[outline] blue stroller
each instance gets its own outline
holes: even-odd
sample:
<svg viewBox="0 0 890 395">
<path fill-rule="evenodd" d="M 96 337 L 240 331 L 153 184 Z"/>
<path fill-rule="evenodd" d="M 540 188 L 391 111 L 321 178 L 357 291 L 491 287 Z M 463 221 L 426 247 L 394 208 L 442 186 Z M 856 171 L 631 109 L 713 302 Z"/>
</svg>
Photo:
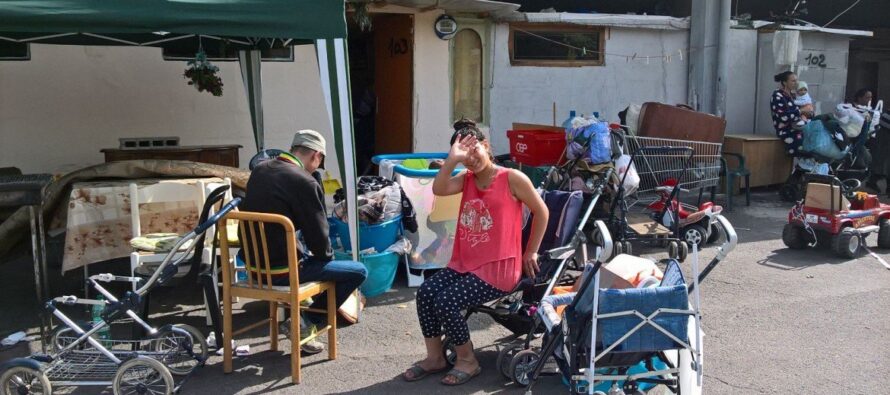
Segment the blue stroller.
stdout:
<svg viewBox="0 0 890 395">
<path fill-rule="evenodd" d="M 698 274 L 688 286 L 677 261 L 669 260 L 661 284 L 652 288 L 600 289 L 602 262 L 588 263 L 579 290 L 560 318 L 554 320 L 552 312 L 548 307 L 549 297 L 542 302 L 543 308 L 537 310 L 536 319 L 547 327 L 541 351 L 532 349 L 527 338 L 525 349 L 514 354 L 506 370 L 516 384 L 526 386 L 526 394 L 530 394 L 533 386 L 544 370 L 545 363 L 553 356 L 564 383 L 568 385 L 570 394 L 626 394 L 643 394 L 660 383 L 676 394 L 700 393 L 702 373 L 702 355 L 698 285 L 737 244 L 737 235 L 727 219 L 717 216 L 726 237 L 715 258 L 699 273 L 697 251 L 693 254 L 692 271 Z"/>
<path fill-rule="evenodd" d="M 610 168 L 602 180 L 597 181 L 594 191 L 586 206 L 581 192 L 555 191 L 542 191 L 542 197 L 551 214 L 539 252 L 539 262 L 540 270 L 534 278 L 523 277 L 517 286 L 507 295 L 490 303 L 468 309 L 465 314 L 465 320 L 475 313 L 482 313 L 488 315 L 496 322 L 509 330 L 516 336 L 540 334 L 540 326 L 534 317 L 540 300 L 551 293 L 554 287 L 568 280 L 564 274 L 569 269 L 580 269 L 587 260 L 586 246 L 588 241 L 584 233 L 584 229 L 612 173 Z M 612 244 L 608 229 L 603 221 L 593 223 L 598 235 L 596 256 L 610 256 L 612 252 Z M 443 353 L 447 361 L 451 364 L 456 360 L 456 354 L 450 339 L 446 337 L 444 341 Z M 523 245 L 530 232 L 531 217 L 524 228 Z"/>
</svg>

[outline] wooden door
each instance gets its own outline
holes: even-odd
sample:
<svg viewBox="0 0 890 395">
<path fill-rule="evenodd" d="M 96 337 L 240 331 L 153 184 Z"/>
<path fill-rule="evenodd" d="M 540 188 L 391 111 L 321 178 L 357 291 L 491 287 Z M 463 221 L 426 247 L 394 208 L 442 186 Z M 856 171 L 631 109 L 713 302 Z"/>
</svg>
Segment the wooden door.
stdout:
<svg viewBox="0 0 890 395">
<path fill-rule="evenodd" d="M 377 97 L 377 110 L 375 126 L 375 154 L 408 153 L 413 151 L 413 56 L 414 50 L 413 33 L 414 15 L 405 15 L 389 14 L 374 17 L 375 75 L 374 89 Z"/>
</svg>

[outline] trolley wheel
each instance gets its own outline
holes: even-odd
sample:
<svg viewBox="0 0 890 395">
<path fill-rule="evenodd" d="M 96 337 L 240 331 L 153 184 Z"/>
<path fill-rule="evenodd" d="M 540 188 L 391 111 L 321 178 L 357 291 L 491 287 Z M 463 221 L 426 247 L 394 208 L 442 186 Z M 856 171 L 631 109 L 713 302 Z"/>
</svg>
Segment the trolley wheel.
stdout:
<svg viewBox="0 0 890 395">
<path fill-rule="evenodd" d="M 681 242 L 677 244 L 679 248 L 677 261 L 678 260 L 680 262 L 684 262 L 688 256 L 689 252 L 689 248 L 687 244 L 688 243 Z"/>
<path fill-rule="evenodd" d="M 537 352 L 530 350 L 523 350 L 516 354 L 511 361 L 509 370 L 511 378 L 516 385 L 527 386 L 530 381 L 530 376 L 535 369 L 541 358 Z"/>
<path fill-rule="evenodd" d="M 171 329 L 163 330 L 152 342 L 152 349 L 156 354 L 155 358 L 164 364 L 173 375 L 182 376 L 187 375 L 209 358 L 209 349 L 205 337 L 197 328 L 183 324 L 177 324 Z"/>
<path fill-rule="evenodd" d="M 631 242 L 629 241 L 625 241 L 623 247 L 623 253 L 629 255 L 633 255 L 633 246 Z"/>
<path fill-rule="evenodd" d="M 450 338 L 446 337 L 443 342 L 442 352 L 446 362 L 450 366 L 454 366 L 457 360 L 457 353 L 453 342 Z"/>
<path fill-rule="evenodd" d="M 696 246 L 700 249 L 704 246 L 710 236 L 708 230 L 704 227 L 698 224 L 694 224 L 686 227 L 682 230 L 682 239 L 689 247 Z"/>
<path fill-rule="evenodd" d="M 510 368 L 513 357 L 525 347 L 520 343 L 510 343 L 499 351 L 499 354 L 496 363 L 497 370 L 508 380 L 512 380 L 512 376 L 509 369 Z"/>
<path fill-rule="evenodd" d="M 48 378 L 44 372 L 29 366 L 20 365 L 18 366 L 13 366 L 5 370 L 0 377 L 0 393 L 7 395 L 52 394 L 52 387 Z M 10 363 L 15 363 L 15 360 Z"/>
<path fill-rule="evenodd" d="M 113 392 L 115 395 L 134 394 L 158 394 L 173 395 L 174 383 L 172 375 L 168 369 L 160 362 L 154 359 L 142 356 L 138 356 L 125 362 L 118 368 L 113 381 Z"/>
<path fill-rule="evenodd" d="M 846 228 L 832 238 L 832 249 L 839 256 L 851 259 L 856 257 L 861 247 L 861 238 L 851 228 Z"/>
<path fill-rule="evenodd" d="M 611 257 L 609 257 L 609 259 L 613 258 L 624 253 L 624 242 L 618 241 L 617 241 L 613 243 L 613 251 Z"/>
<path fill-rule="evenodd" d="M 670 241 L 668 244 L 668 257 L 671 259 L 679 259 L 679 243 L 675 241 Z"/>
<path fill-rule="evenodd" d="M 800 198 L 801 193 L 800 186 L 794 183 L 785 183 L 780 189 L 779 193 L 782 200 L 786 202 L 797 202 Z"/>
<path fill-rule="evenodd" d="M 808 238 L 804 229 L 789 223 L 784 226 L 782 233 L 782 238 L 783 242 L 788 248 L 795 249 L 804 249 L 808 244 L 807 240 Z"/>
<path fill-rule="evenodd" d="M 879 248 L 885 249 L 890 248 L 890 219 L 880 219 L 879 228 L 877 243 Z"/>
</svg>

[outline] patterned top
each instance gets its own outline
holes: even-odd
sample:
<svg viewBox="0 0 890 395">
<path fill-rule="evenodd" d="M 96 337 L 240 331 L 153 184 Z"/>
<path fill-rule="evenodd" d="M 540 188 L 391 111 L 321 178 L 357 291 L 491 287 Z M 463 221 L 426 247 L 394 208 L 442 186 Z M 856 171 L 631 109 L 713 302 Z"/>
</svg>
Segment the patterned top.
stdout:
<svg viewBox="0 0 890 395">
<path fill-rule="evenodd" d="M 802 141 L 802 132 L 794 127 L 802 121 L 800 109 L 794 102 L 794 98 L 780 89 L 773 92 L 771 100 L 771 108 L 773 124 L 777 135 L 784 143 L 788 154 L 793 155 L 798 154 Z"/>
<path fill-rule="evenodd" d="M 512 195 L 509 184 L 509 176 L 510 170 L 498 167 L 493 183 L 486 189 L 480 189 L 475 185 L 475 173 L 468 171 L 465 176 L 457 230 L 451 260 L 447 266 L 458 273 L 472 273 L 487 283 L 502 291 L 509 292 L 516 286 L 521 276 L 522 237 L 521 232 L 523 211 L 521 202 Z"/>
</svg>

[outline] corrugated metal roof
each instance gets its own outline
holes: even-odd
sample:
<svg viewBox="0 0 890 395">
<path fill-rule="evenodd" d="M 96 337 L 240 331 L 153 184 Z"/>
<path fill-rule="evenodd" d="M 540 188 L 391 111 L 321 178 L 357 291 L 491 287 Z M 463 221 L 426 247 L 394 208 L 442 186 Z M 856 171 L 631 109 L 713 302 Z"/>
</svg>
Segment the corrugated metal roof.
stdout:
<svg viewBox="0 0 890 395">
<path fill-rule="evenodd" d="M 387 0 L 388 4 L 414 8 L 421 8 L 441 9 L 451 13 L 470 13 L 479 14 L 484 13 L 496 17 L 510 14 L 515 12 L 519 9 L 520 5 L 506 2 L 487 0 Z"/>
<path fill-rule="evenodd" d="M 502 21 L 515 22 L 548 23 L 563 23 L 594 26 L 605 26 L 644 29 L 669 30 L 688 30 L 690 25 L 689 18 L 678 18 L 666 16 L 632 15 L 604 14 L 560 13 L 523 13 L 517 12 L 497 19 Z"/>
</svg>

